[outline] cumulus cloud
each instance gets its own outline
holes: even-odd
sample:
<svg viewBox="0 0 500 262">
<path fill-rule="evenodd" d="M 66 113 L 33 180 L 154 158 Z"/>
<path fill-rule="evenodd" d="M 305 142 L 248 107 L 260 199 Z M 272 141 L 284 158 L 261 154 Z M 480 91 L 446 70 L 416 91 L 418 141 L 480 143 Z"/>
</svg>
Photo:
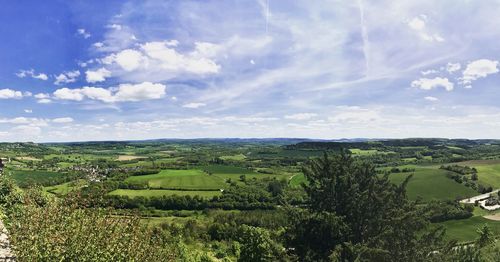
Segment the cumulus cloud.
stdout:
<svg viewBox="0 0 500 262">
<path fill-rule="evenodd" d="M 54 84 L 59 85 L 63 84 L 72 83 L 76 81 L 76 80 L 80 75 L 80 71 L 78 70 L 73 70 L 75 71 L 70 71 L 64 72 L 56 76 L 54 76 L 56 80 L 54 83 Z M 85 65 L 86 67 L 86 64 Z"/>
<path fill-rule="evenodd" d="M 32 113 L 34 112 L 30 109 L 24 109 L 23 111 L 26 113 Z"/>
<path fill-rule="evenodd" d="M 0 89 L 0 99 L 19 99 L 23 97 L 25 95 L 20 91 L 18 91 L 10 89 L 6 88 L 8 89 Z"/>
<path fill-rule="evenodd" d="M 91 35 L 90 33 L 85 30 L 87 29 L 81 28 L 79 29 L 77 29 L 77 34 L 81 36 L 86 39 L 92 36 Z"/>
<path fill-rule="evenodd" d="M 159 80 L 166 80 L 174 77 L 180 74 L 187 74 L 200 75 L 215 74 L 220 71 L 220 65 L 216 63 L 215 58 L 221 47 L 213 43 L 201 42 L 196 42 L 193 50 L 184 52 L 181 52 L 176 49 L 179 43 L 176 39 L 167 41 L 147 42 L 140 45 L 136 48 L 128 48 L 109 55 L 100 59 L 101 63 L 108 66 L 107 69 L 118 71 L 118 75 L 126 74 L 128 76 L 133 73 L 143 79 L 148 79 L 153 76 Z"/>
<path fill-rule="evenodd" d="M 105 68 L 101 68 L 94 71 L 90 70 L 88 70 L 86 72 L 86 81 L 90 83 L 102 82 L 106 80 L 106 78 L 110 77 L 111 76 L 111 72 Z"/>
<path fill-rule="evenodd" d="M 411 85 L 413 87 L 419 88 L 423 90 L 430 90 L 435 88 L 442 87 L 446 90 L 449 91 L 453 90 L 454 86 L 455 85 L 451 82 L 450 82 L 448 78 L 438 77 L 436 77 L 431 79 L 429 78 L 421 78 L 412 82 Z"/>
<path fill-rule="evenodd" d="M 206 104 L 204 103 L 198 103 L 194 102 L 192 103 L 188 103 L 183 105 L 183 106 L 181 107 L 194 109 L 206 106 Z"/>
<path fill-rule="evenodd" d="M 426 15 L 422 15 L 415 17 L 409 21 L 407 23 L 409 27 L 417 33 L 419 37 L 425 41 L 434 42 L 442 42 L 445 40 L 444 39 L 440 34 L 436 33 L 430 33 L 426 25 L 427 17 Z"/>
<path fill-rule="evenodd" d="M 470 62 L 466 67 L 461 78 L 459 79 L 462 84 L 466 85 L 470 85 L 472 81 L 476 80 L 480 78 L 483 78 L 491 74 L 499 73 L 498 64 L 500 62 L 496 61 L 487 59 L 480 59 Z"/>
<path fill-rule="evenodd" d="M 158 83 L 144 82 L 137 84 L 120 84 L 119 86 L 110 88 L 90 87 L 77 88 L 77 89 L 62 88 L 55 91 L 52 96 L 56 99 L 63 100 L 81 101 L 85 99 L 88 99 L 100 101 L 107 103 L 122 102 L 133 102 L 137 101 L 159 99 L 165 96 L 166 92 L 166 86 Z"/>
<path fill-rule="evenodd" d="M 48 76 L 44 73 L 35 73 L 34 69 L 29 69 L 31 70 L 21 70 L 15 75 L 19 77 L 20 78 L 31 77 L 35 79 L 44 80 L 48 80 Z"/>
<path fill-rule="evenodd" d="M 314 113 L 296 113 L 298 114 L 287 115 L 286 114 L 285 119 L 298 120 L 308 120 L 318 115 Z"/>
</svg>

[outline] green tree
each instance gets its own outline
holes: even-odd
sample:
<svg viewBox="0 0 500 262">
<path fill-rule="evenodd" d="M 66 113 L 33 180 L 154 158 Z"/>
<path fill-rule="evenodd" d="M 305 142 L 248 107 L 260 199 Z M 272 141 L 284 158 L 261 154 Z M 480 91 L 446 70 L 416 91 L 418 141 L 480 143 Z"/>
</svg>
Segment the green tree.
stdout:
<svg viewBox="0 0 500 262">
<path fill-rule="evenodd" d="M 292 209 L 290 216 L 291 224 L 286 236 L 287 243 L 301 261 L 412 261 L 425 260 L 428 254 L 434 250 L 444 234 L 443 230 L 439 228 L 423 234 L 429 223 L 421 209 L 407 199 L 405 189 L 411 175 L 399 186 L 390 183 L 388 175 L 382 176 L 377 175 L 373 165 L 365 162 L 355 161 L 347 151 L 342 150 L 339 154 L 331 156 L 325 155 L 321 158 L 312 160 L 302 169 L 308 183 L 302 184 L 308 196 L 308 207 L 303 210 Z"/>
<path fill-rule="evenodd" d="M 244 225 L 241 228 L 241 233 L 240 239 L 241 247 L 240 256 L 238 261 L 243 262 L 249 262 L 272 261 L 280 261 L 280 255 L 279 248 L 277 245 L 272 239 L 269 232 L 266 229 Z"/>
</svg>

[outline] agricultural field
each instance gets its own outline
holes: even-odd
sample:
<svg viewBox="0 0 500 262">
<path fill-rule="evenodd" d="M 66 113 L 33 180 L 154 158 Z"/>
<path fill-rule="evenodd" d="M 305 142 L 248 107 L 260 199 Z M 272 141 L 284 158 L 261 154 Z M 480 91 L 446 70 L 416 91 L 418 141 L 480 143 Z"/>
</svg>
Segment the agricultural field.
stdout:
<svg viewBox="0 0 500 262">
<path fill-rule="evenodd" d="M 446 177 L 446 172 L 437 168 L 421 167 L 417 167 L 414 172 L 402 173 L 396 173 L 389 175 L 390 181 L 396 184 L 400 184 L 405 180 L 407 176 L 412 175 L 412 177 L 407 186 L 407 193 L 409 198 L 414 200 L 420 198 L 425 201 L 434 200 L 449 200 L 462 199 L 479 194 L 477 192 L 470 188 L 456 182 Z"/>
<path fill-rule="evenodd" d="M 186 141 L 91 143 L 44 145 L 29 145 L 3 149 L 3 156 L 21 156 L 8 162 L 6 172 L 22 188 L 42 184 L 44 195 L 59 199 L 75 196 L 92 196 L 114 210 L 116 217 L 131 213 L 140 215 L 142 223 L 151 227 L 176 228 L 187 226 L 207 230 L 212 223 L 225 223 L 225 219 L 241 223 L 269 225 L 266 230 L 274 230 L 283 218 L 280 214 L 284 200 L 298 207 L 306 205 L 306 194 L 300 185 L 308 180 L 300 170 L 310 161 L 327 153 L 332 155 L 340 152 L 341 143 L 286 144 L 282 141 L 274 142 L 239 142 L 201 141 Z M 420 141 L 410 141 L 409 146 L 386 144 L 380 142 L 350 143 L 346 146 L 352 154 L 353 161 L 374 163 L 376 175 L 381 177 L 387 174 L 391 183 L 401 184 L 407 176 L 413 175 L 406 188 L 409 201 L 420 200 L 418 207 L 424 207 L 430 203 L 441 203 L 449 205 L 457 200 L 480 194 L 477 190 L 451 179 L 452 171 L 441 169 L 443 165 L 471 166 L 477 169 L 478 184 L 500 188 L 500 159 L 494 159 L 500 153 L 500 142 L 498 152 L 488 147 L 476 147 L 464 149 L 451 142 L 448 146 L 442 146 L 443 141 L 425 141 L 419 146 Z M 448 217 L 443 221 L 430 224 L 431 228 L 442 225 L 447 229 L 446 239 L 467 242 L 477 239 L 477 228 L 487 224 L 495 236 L 500 237 L 500 221 L 489 219 L 497 211 L 489 212 L 476 207 L 470 217 Z M 254 211 L 255 217 L 249 218 L 238 213 Z M 469 158 L 476 157 L 467 161 L 456 162 L 456 157 Z M 196 240 L 195 245 L 200 246 L 201 240 Z"/>
<path fill-rule="evenodd" d="M 198 169 L 191 169 L 187 170 L 163 170 L 157 174 L 137 176 L 133 176 L 126 179 L 125 182 L 134 183 L 146 183 L 150 189 L 173 189 L 196 190 L 219 190 L 226 187 L 226 185 L 221 177 L 210 175 Z"/>
<path fill-rule="evenodd" d="M 460 241 L 461 242 L 465 242 L 472 241 L 477 238 L 477 229 L 486 224 L 492 229 L 492 233 L 496 236 L 500 236 L 500 221 L 496 221 L 485 218 L 482 216 L 473 216 L 473 217 L 466 219 L 452 220 L 440 223 L 438 225 L 442 225 L 446 228 L 447 236 L 446 234 L 447 239 Z"/>
</svg>

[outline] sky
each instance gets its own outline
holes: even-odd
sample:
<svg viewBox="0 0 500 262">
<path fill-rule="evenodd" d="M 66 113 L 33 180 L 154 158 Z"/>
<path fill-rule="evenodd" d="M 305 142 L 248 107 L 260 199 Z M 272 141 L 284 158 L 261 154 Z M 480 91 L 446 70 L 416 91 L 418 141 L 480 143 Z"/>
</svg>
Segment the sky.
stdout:
<svg viewBox="0 0 500 262">
<path fill-rule="evenodd" d="M 500 138 L 500 76 L 499 69 L 500 49 L 500 1 L 444 0 L 376 0 L 329 1 L 245 0 L 164 1 L 154 0 L 126 1 L 112 0 L 48 1 L 3 1 L 0 13 L 0 141 L 60 142 L 65 141 L 128 140 L 166 138 L 219 138 L 230 137 L 253 138 L 291 137 L 331 139 L 344 138 L 394 138 L 417 137 L 471 138 Z"/>
</svg>

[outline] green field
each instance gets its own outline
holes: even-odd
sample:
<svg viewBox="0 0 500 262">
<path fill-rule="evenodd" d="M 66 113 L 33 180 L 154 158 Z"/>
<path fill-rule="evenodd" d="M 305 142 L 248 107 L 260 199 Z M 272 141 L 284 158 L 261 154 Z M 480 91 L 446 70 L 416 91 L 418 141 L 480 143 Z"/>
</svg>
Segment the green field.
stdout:
<svg viewBox="0 0 500 262">
<path fill-rule="evenodd" d="M 446 221 L 438 224 L 443 225 L 446 229 L 446 238 L 451 239 L 457 240 L 461 242 L 473 241 L 478 238 L 477 229 L 486 224 L 490 227 L 495 235 L 500 235 L 500 221 L 495 221 L 487 219 L 481 216 L 475 216 L 467 219 L 455 220 Z"/>
<path fill-rule="evenodd" d="M 435 168 L 417 168 L 415 172 L 405 173 L 394 173 L 389 176 L 392 183 L 401 184 L 408 175 L 413 174 L 413 176 L 407 186 L 407 194 L 410 199 L 416 199 L 419 197 L 426 201 L 434 199 L 447 199 L 454 200 L 458 197 L 463 198 L 479 194 L 475 190 L 458 183 L 453 180 L 446 177 L 446 171 Z"/>
<path fill-rule="evenodd" d="M 163 170 L 157 174 L 138 176 L 133 176 L 126 179 L 125 182 L 135 183 L 133 182 L 142 183 L 147 183 L 150 188 L 155 189 L 190 189 L 195 190 L 199 189 L 204 190 L 218 190 L 225 187 L 226 185 L 223 179 L 212 175 L 209 175 L 198 169 L 190 169 L 186 170 Z"/>
<path fill-rule="evenodd" d="M 301 184 L 306 182 L 306 179 L 304 175 L 302 174 L 296 174 L 291 178 L 289 182 L 290 186 L 294 187 L 298 187 L 302 185 Z"/>
<path fill-rule="evenodd" d="M 74 190 L 82 187 L 87 184 L 85 180 L 76 180 L 78 181 L 73 181 L 53 186 L 44 187 L 44 191 L 58 195 L 65 195 Z"/>
<path fill-rule="evenodd" d="M 145 197 L 156 197 L 176 195 L 179 196 L 199 196 L 207 198 L 211 198 L 214 196 L 222 195 L 220 191 L 196 191 L 174 190 L 153 190 L 155 189 L 147 190 L 138 190 L 122 189 L 118 189 L 108 193 L 111 195 L 120 195 L 132 197 L 136 197 L 140 196 Z"/>
<path fill-rule="evenodd" d="M 469 161 L 457 163 L 455 164 L 467 166 L 474 167 L 478 170 L 478 177 L 480 182 L 487 185 L 491 186 L 495 189 L 500 188 L 500 160 L 472 160 L 474 161 Z"/>
<path fill-rule="evenodd" d="M 11 174 L 11 176 L 16 182 L 20 184 L 31 183 L 44 183 L 52 181 L 54 179 L 59 178 L 65 175 L 66 174 L 48 171 L 23 170 L 15 170 L 13 171 L 9 171 L 7 172 Z"/>
</svg>

